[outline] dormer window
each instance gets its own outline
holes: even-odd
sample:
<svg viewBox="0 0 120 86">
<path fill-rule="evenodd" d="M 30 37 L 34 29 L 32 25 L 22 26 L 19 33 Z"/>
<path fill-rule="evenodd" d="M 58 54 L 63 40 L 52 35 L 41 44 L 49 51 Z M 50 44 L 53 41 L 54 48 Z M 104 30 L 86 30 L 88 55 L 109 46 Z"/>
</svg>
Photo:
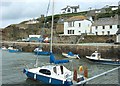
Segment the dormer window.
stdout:
<svg viewBox="0 0 120 86">
<path fill-rule="evenodd" d="M 70 8 L 68 8 L 67 12 L 70 12 Z"/>
<path fill-rule="evenodd" d="M 74 8 L 74 12 L 77 12 L 77 8 Z"/>
</svg>

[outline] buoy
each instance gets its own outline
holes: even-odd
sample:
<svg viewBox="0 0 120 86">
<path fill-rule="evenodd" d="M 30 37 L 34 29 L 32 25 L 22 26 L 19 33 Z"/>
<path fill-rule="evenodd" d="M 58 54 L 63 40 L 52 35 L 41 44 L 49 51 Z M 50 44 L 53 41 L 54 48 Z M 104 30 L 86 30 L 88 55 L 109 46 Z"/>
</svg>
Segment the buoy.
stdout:
<svg viewBox="0 0 120 86">
<path fill-rule="evenodd" d="M 83 66 L 80 66 L 79 69 L 80 72 L 84 71 L 83 70 Z"/>
<path fill-rule="evenodd" d="M 73 80 L 77 81 L 77 71 L 78 70 L 74 69 Z"/>
<path fill-rule="evenodd" d="M 86 66 L 84 69 L 84 77 L 88 78 L 88 70 Z"/>
</svg>

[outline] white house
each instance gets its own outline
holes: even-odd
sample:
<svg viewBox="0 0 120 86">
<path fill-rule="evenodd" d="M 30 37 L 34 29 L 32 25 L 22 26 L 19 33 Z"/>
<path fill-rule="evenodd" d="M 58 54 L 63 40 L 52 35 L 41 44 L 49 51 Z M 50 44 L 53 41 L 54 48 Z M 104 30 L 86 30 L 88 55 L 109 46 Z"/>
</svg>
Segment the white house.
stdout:
<svg viewBox="0 0 120 86">
<path fill-rule="evenodd" d="M 115 35 L 118 30 L 119 27 L 118 22 L 118 16 L 116 15 L 115 17 L 107 18 L 100 18 L 97 20 L 95 20 L 92 26 L 92 33 L 95 35 Z"/>
<path fill-rule="evenodd" d="M 117 10 L 118 8 L 118 6 L 112 5 L 111 6 L 107 5 L 104 7 L 102 8 L 110 8 L 112 10 Z"/>
<path fill-rule="evenodd" d="M 116 43 L 120 43 L 120 29 L 119 29 L 116 34 Z"/>
<path fill-rule="evenodd" d="M 61 8 L 61 13 L 75 13 L 80 12 L 79 4 L 78 6 L 69 6 L 68 4 L 68 6 L 62 9 Z"/>
<path fill-rule="evenodd" d="M 90 29 L 92 24 L 91 21 L 93 20 L 89 20 L 87 17 L 83 16 L 75 16 L 73 17 L 72 17 L 68 19 L 64 22 L 64 35 L 77 35 L 86 34 L 90 33 Z"/>
<path fill-rule="evenodd" d="M 33 19 L 31 20 L 30 20 L 24 24 L 35 24 L 40 22 L 34 19 Z"/>
<path fill-rule="evenodd" d="M 42 36 L 40 35 L 29 35 L 29 38 L 34 37 L 40 38 Z"/>
</svg>

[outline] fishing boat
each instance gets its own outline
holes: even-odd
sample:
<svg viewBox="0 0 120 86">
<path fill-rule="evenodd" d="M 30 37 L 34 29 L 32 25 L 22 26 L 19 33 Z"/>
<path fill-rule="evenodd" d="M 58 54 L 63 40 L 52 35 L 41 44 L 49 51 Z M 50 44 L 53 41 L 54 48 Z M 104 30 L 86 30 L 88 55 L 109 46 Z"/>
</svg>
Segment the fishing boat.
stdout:
<svg viewBox="0 0 120 86">
<path fill-rule="evenodd" d="M 64 85 L 68 86 L 70 85 L 78 83 L 81 81 L 85 80 L 86 78 L 82 75 L 77 74 L 77 73 L 76 69 L 74 72 L 69 70 L 64 66 L 62 65 L 69 62 L 69 60 L 56 60 L 54 54 L 52 52 L 52 44 L 53 28 L 53 22 L 54 18 L 53 13 L 55 11 L 52 11 L 52 18 L 51 33 L 50 48 L 50 61 L 49 61 L 50 63 L 40 67 L 37 67 L 29 69 L 27 68 L 23 69 L 23 73 L 25 73 L 27 77 L 35 80 L 44 82 L 45 84 L 49 84 Z M 53 2 L 53 9 L 54 7 L 54 0 Z M 37 62 L 39 60 L 36 60 L 36 64 Z"/>
<path fill-rule="evenodd" d="M 45 51 L 41 50 L 43 49 L 38 47 L 34 49 L 34 53 L 37 55 L 50 55 L 50 52 Z"/>
<path fill-rule="evenodd" d="M 9 48 L 8 46 L 8 51 L 11 53 L 15 53 L 20 51 L 20 50 L 10 46 Z"/>
<path fill-rule="evenodd" d="M 98 53 L 98 51 L 95 51 L 95 52 L 90 55 L 92 56 L 86 56 L 87 59 L 94 62 L 103 64 L 107 64 L 116 65 L 120 65 L 120 59 L 105 59 L 101 57 L 101 53 Z"/>
<path fill-rule="evenodd" d="M 73 58 L 80 59 L 79 55 L 78 54 L 74 54 L 71 52 L 67 52 L 69 53 L 62 53 L 63 56 L 69 58 Z"/>
</svg>

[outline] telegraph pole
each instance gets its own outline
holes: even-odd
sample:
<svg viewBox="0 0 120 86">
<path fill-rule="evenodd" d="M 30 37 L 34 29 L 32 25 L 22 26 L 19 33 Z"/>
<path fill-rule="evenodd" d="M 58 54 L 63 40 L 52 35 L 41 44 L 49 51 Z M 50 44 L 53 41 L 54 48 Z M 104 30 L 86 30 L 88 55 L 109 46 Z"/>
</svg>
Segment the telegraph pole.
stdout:
<svg viewBox="0 0 120 86">
<path fill-rule="evenodd" d="M 119 30 L 120 28 L 120 0 L 118 3 L 118 20 Z"/>
</svg>

